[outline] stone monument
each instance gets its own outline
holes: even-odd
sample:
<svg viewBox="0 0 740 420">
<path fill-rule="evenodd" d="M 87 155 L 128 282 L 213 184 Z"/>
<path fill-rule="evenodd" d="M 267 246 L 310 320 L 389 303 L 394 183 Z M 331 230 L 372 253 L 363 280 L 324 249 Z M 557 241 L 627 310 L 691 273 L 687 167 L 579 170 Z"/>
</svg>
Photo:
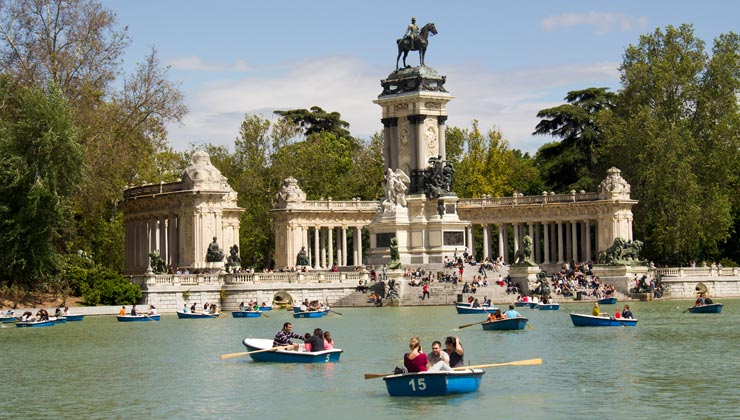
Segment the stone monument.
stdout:
<svg viewBox="0 0 740 420">
<path fill-rule="evenodd" d="M 400 263 L 408 264 L 441 263 L 445 255 L 452 255 L 456 249 L 465 248 L 465 222 L 460 220 L 456 209 L 458 197 L 451 191 L 454 169 L 446 160 L 445 138 L 446 104 L 454 97 L 443 87 L 447 78 L 425 64 L 424 57 L 428 44 L 427 34 L 437 34 L 435 24 L 426 24 L 419 32 L 418 36 L 398 39 L 399 55 L 410 50 L 420 50 L 420 67 L 409 67 L 404 63 L 404 67 L 393 71 L 381 82 L 382 92 L 374 102 L 382 108 L 383 146 L 386 182 L 380 211 L 368 227 L 370 234 L 370 248 L 367 258 L 369 264 L 382 264 L 390 262 L 389 248 L 392 238 L 397 238 Z"/>
</svg>

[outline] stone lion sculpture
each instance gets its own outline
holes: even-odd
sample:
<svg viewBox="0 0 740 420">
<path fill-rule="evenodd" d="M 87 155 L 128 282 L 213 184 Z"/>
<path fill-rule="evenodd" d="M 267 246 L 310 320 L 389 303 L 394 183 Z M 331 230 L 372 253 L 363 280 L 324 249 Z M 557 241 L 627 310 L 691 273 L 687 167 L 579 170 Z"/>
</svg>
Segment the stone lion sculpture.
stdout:
<svg viewBox="0 0 740 420">
<path fill-rule="evenodd" d="M 537 265 L 532 259 L 533 242 L 531 237 L 528 235 L 524 235 L 522 242 L 522 247 L 517 250 L 515 254 L 515 258 L 514 265 L 527 266 L 535 266 Z"/>
</svg>

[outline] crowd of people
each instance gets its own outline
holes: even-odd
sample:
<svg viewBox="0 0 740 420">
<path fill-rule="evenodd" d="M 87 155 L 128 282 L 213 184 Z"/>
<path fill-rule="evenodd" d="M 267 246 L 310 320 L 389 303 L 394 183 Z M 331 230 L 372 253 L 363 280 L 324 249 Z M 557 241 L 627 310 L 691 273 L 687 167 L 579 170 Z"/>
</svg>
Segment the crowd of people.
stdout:
<svg viewBox="0 0 740 420">
<path fill-rule="evenodd" d="M 307 332 L 303 335 L 298 334 L 293 332 L 291 322 L 285 322 L 282 329 L 277 332 L 273 340 L 273 347 L 281 347 L 286 350 L 298 351 L 315 352 L 329 350 L 334 348 L 335 344 L 329 331 L 324 331 L 320 328 L 315 328 L 312 334 Z M 303 346 L 292 341 L 295 339 L 303 341 Z"/>
</svg>

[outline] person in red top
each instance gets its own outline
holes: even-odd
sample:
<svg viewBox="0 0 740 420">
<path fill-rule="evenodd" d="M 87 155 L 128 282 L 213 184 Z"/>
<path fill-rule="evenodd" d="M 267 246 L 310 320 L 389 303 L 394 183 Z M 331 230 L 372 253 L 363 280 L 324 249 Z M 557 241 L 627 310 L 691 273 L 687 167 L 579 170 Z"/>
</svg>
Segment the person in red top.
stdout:
<svg viewBox="0 0 740 420">
<path fill-rule="evenodd" d="M 422 350 L 418 337 L 414 337 L 410 339 L 409 347 L 411 351 L 408 353 L 404 354 L 404 366 L 407 370 L 410 373 L 427 371 L 428 357 Z"/>
<path fill-rule="evenodd" d="M 423 300 L 430 297 L 429 291 L 429 287 L 428 283 L 424 283 L 422 290 L 423 290 L 422 299 Z"/>
</svg>

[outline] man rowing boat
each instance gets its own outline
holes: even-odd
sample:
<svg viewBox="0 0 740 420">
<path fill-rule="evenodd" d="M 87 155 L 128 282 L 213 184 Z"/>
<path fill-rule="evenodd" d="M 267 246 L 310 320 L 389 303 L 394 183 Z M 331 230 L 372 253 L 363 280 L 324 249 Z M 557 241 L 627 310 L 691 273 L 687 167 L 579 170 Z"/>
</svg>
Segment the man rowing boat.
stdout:
<svg viewBox="0 0 740 420">
<path fill-rule="evenodd" d="M 285 349 L 297 351 L 299 348 L 299 343 L 293 343 L 291 339 L 299 339 L 304 340 L 304 338 L 300 335 L 292 332 L 292 324 L 289 322 L 285 322 L 282 329 L 276 334 L 273 340 L 273 347 L 288 347 Z"/>
</svg>

